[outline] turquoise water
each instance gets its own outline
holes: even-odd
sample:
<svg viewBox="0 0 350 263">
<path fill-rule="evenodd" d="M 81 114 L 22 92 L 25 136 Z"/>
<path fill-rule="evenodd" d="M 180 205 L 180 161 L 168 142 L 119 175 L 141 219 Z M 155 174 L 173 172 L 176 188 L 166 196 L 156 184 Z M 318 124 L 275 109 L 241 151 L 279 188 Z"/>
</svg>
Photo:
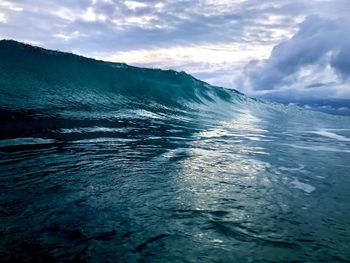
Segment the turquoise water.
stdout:
<svg viewBox="0 0 350 263">
<path fill-rule="evenodd" d="M 0 255 L 4 261 L 29 262 L 53 261 L 122 262 L 340 262 L 350 261 L 350 118 L 343 116 L 334 116 L 252 99 L 238 92 L 211 86 L 184 73 L 131 67 L 123 64 L 101 62 L 63 53 L 45 50 L 10 41 L 0 41 L 0 178 L 1 182 L 0 215 L 1 234 Z"/>
</svg>

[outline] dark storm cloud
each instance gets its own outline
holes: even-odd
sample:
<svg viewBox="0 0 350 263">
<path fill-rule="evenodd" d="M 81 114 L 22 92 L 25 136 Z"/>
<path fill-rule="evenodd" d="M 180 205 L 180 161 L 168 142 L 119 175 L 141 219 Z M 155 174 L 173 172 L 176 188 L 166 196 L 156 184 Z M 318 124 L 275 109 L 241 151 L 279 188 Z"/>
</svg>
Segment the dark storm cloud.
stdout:
<svg viewBox="0 0 350 263">
<path fill-rule="evenodd" d="M 335 20 L 322 18 L 318 16 L 309 16 L 300 24 L 299 29 L 293 37 L 280 43 L 274 47 L 269 58 L 265 61 L 252 61 L 246 65 L 243 80 L 241 79 L 239 83 L 245 82 L 245 85 L 249 85 L 252 90 L 273 90 L 294 85 L 298 82 L 299 86 L 304 85 L 298 77 L 306 67 L 309 71 L 318 71 L 328 67 L 341 77 L 338 81 L 338 84 L 343 84 L 345 80 L 349 78 L 350 74 L 350 25 L 344 20 Z M 320 83 L 311 83 L 304 88 L 329 88 L 336 85 L 331 86 Z M 324 90 L 319 89 L 318 92 L 323 95 Z M 314 72 L 314 76 L 318 72 Z"/>
<path fill-rule="evenodd" d="M 331 66 L 344 78 L 348 79 L 350 76 L 350 39 L 349 35 L 345 35 L 345 40 L 343 45 L 338 52 L 336 52 L 333 56 L 331 60 Z M 346 33 L 349 34 L 350 30 Z"/>
<path fill-rule="evenodd" d="M 270 58 L 260 66 L 259 65 L 253 66 L 253 62 L 249 64 L 248 74 L 252 83 L 256 89 L 273 89 L 281 85 L 285 78 L 297 72 L 303 66 L 316 63 L 330 51 L 333 53 L 338 53 L 343 41 L 347 41 L 346 37 L 348 29 L 338 22 L 322 19 L 316 16 L 312 16 L 307 18 L 300 26 L 299 30 L 291 39 L 282 42 L 273 48 Z M 334 58 L 334 64 L 341 73 L 342 71 L 341 64 L 345 64 L 338 58 L 342 56 L 336 55 Z"/>
</svg>

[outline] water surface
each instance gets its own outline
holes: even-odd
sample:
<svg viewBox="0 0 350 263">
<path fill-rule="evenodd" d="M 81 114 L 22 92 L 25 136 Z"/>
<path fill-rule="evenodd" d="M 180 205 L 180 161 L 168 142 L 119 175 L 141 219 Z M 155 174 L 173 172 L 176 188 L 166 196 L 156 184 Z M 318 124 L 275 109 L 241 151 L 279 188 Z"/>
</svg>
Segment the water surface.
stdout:
<svg viewBox="0 0 350 263">
<path fill-rule="evenodd" d="M 123 64 L 104 63 L 70 55 L 31 47 L 17 43 L 2 41 L 0 51 L 0 145 L 1 179 L 0 218 L 1 230 L 0 253 L 4 261 L 26 262 L 31 261 L 156 262 L 342 262 L 350 260 L 350 161 L 350 121 L 348 117 L 328 115 L 251 99 L 237 92 L 214 87 L 199 81 L 184 73 L 134 68 Z"/>
</svg>

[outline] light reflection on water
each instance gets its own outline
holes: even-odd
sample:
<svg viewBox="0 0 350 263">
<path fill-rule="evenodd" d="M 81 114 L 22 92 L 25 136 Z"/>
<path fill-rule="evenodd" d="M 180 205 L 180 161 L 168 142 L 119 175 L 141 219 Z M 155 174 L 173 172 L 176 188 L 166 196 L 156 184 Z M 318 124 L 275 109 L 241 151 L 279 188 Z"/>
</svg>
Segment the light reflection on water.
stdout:
<svg viewBox="0 0 350 263">
<path fill-rule="evenodd" d="M 2 165 L 1 178 L 3 187 L 1 209 L 3 231 L 2 248 L 13 248 L 1 253 L 13 258 L 13 251 L 21 255 L 23 260 L 37 254 L 46 255 L 50 258 L 94 260 L 100 257 L 132 262 L 137 260 L 160 261 L 235 261 L 246 259 L 250 261 L 317 261 L 349 258 L 348 249 L 349 240 L 348 213 L 348 160 L 349 147 L 347 130 L 343 128 L 315 133 L 293 121 L 284 122 L 266 112 L 242 109 L 231 113 L 230 118 L 220 118 L 202 123 L 197 119 L 182 118 L 178 116 L 158 118 L 156 114 L 142 112 L 134 118 L 127 118 L 114 127 L 109 121 L 99 126 L 94 123 L 90 126 L 64 127 L 45 134 L 45 139 L 33 138 L 2 140 L 1 149 Z M 314 127 L 314 131 L 324 131 L 320 127 Z"/>
</svg>

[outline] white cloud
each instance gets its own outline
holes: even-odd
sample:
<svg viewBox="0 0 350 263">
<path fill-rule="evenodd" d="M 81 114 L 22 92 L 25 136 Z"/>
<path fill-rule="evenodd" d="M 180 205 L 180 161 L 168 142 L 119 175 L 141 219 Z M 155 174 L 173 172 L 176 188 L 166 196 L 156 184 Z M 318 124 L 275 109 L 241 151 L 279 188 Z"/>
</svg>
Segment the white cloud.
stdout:
<svg viewBox="0 0 350 263">
<path fill-rule="evenodd" d="M 147 7 L 147 4 L 141 2 L 135 1 L 124 1 L 124 4 L 130 9 L 135 10 L 139 8 L 146 7 Z"/>
<path fill-rule="evenodd" d="M 7 1 L 3 0 L 1 0 L 0 3 L 0 8 L 5 8 L 11 11 L 15 11 L 18 12 L 23 11 L 23 8 L 18 6 L 18 5 L 12 2 Z"/>
<path fill-rule="evenodd" d="M 64 20 L 71 22 L 75 21 L 78 17 L 73 11 L 67 8 L 60 8 L 57 10 L 55 10 L 51 13 L 54 15 Z"/>
<path fill-rule="evenodd" d="M 5 14 L 1 13 L 0 14 L 0 23 L 6 23 L 7 20 Z"/>
<path fill-rule="evenodd" d="M 83 34 L 78 31 L 74 31 L 73 33 L 64 33 L 64 32 L 53 34 L 53 37 L 57 38 L 62 39 L 65 41 L 69 41 L 69 40 L 83 36 L 85 35 Z"/>
<path fill-rule="evenodd" d="M 229 43 L 227 44 L 213 44 L 185 46 L 176 46 L 167 48 L 143 50 L 134 50 L 119 52 L 117 52 L 111 56 L 104 57 L 105 60 L 117 61 L 121 61 L 132 64 L 137 63 L 154 63 L 159 62 L 163 64 L 171 61 L 184 63 L 188 62 L 217 63 L 240 63 L 248 61 L 249 59 L 256 58 L 262 59 L 267 58 L 270 52 L 270 46 L 255 45 L 248 46 L 244 44 L 234 43 Z"/>
<path fill-rule="evenodd" d="M 103 21 L 103 22 L 107 20 L 107 18 L 106 16 L 102 14 L 98 14 L 94 9 L 93 7 L 89 7 L 81 16 L 81 17 L 84 21 L 91 22 L 99 21 Z"/>
</svg>

